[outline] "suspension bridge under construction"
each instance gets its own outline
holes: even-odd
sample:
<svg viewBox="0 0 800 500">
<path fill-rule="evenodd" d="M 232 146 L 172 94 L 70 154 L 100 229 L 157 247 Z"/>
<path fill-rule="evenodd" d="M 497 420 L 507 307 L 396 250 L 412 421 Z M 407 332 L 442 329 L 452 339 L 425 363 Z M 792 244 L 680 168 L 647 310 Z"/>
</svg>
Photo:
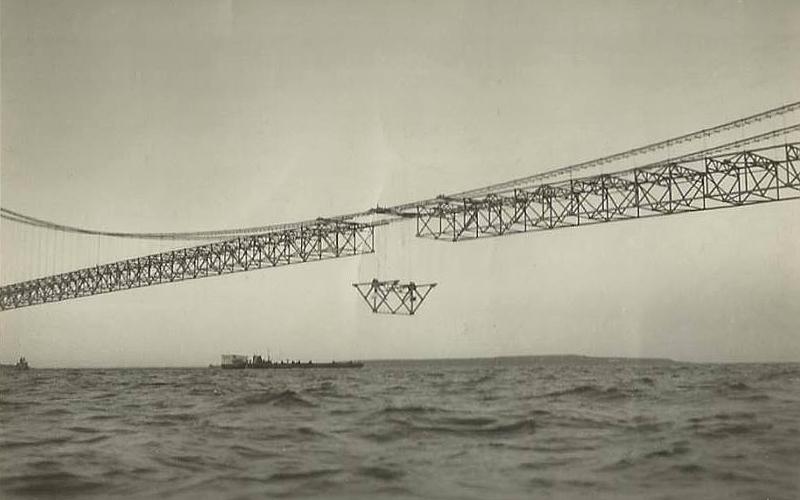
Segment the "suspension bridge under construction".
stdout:
<svg viewBox="0 0 800 500">
<path fill-rule="evenodd" d="M 2 207 L 3 222 L 53 232 L 104 238 L 166 241 L 181 245 L 176 248 L 0 285 L 0 311 L 155 285 L 294 264 L 375 253 L 375 232 L 386 225 L 415 220 L 417 237 L 452 242 L 660 216 L 762 204 L 800 198 L 800 123 L 786 124 L 800 116 L 800 101 L 721 124 L 609 156 L 471 190 L 387 207 L 373 207 L 359 212 L 285 224 L 195 232 L 149 233 L 102 231 L 53 222 Z M 436 283 L 402 283 L 397 280 L 375 281 L 353 285 L 374 313 L 415 314 Z M 618 168 L 622 161 L 642 160 L 632 168 Z"/>
</svg>

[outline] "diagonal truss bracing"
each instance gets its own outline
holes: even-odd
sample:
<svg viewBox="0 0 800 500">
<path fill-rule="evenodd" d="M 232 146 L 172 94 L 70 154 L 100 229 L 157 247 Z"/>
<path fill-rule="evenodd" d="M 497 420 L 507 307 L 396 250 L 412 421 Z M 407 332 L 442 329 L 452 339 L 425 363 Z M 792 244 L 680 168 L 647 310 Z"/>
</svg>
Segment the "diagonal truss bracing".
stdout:
<svg viewBox="0 0 800 500">
<path fill-rule="evenodd" d="M 386 314 L 393 314 L 414 315 L 430 292 L 437 283 L 417 284 L 412 281 L 408 283 L 401 283 L 397 280 L 381 281 L 374 279 L 370 282 L 353 284 L 363 299 L 369 306 L 373 313 Z"/>
<path fill-rule="evenodd" d="M 494 193 L 479 197 L 440 197 L 432 203 L 421 204 L 416 207 L 417 237 L 455 241 L 607 222 L 800 198 L 800 143 L 795 143 L 696 159 L 683 162 L 667 162 L 611 174 L 606 174 L 515 190 L 511 195 Z"/>
<path fill-rule="evenodd" d="M 299 263 L 351 256 L 374 252 L 374 224 L 370 224 L 320 219 L 294 228 L 236 238 L 204 245 L 181 249 L 120 261 L 0 287 L 0 310 L 4 310 L 154 285 Z"/>
</svg>

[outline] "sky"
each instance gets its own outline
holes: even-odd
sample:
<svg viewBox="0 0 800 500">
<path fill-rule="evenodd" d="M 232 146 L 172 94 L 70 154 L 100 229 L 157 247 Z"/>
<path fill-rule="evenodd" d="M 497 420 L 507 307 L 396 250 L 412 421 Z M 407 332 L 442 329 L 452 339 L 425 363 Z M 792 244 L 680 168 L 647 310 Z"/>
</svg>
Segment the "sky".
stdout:
<svg viewBox="0 0 800 500">
<path fill-rule="evenodd" d="M 800 100 L 800 4 L 794 1 L 468 1 L 235 1 L 3 0 L 0 5 L 1 39 L 0 205 L 29 215 L 78 226 L 121 231 L 190 231 L 290 222 L 456 192 L 610 154 Z M 798 201 L 452 244 L 415 238 L 411 224 L 380 230 L 374 255 L 278 268 L 110 294 L 0 313 L 0 361 L 24 355 L 36 367 L 186 366 L 218 363 L 220 353 L 263 353 L 301 359 L 430 358 L 552 354 L 663 357 L 689 361 L 800 361 L 800 227 Z M 0 273 L 3 283 L 154 250 L 146 244 L 37 233 L 4 221 L 0 231 Z M 375 278 L 440 283 L 414 318 L 372 315 L 350 284 Z"/>
</svg>

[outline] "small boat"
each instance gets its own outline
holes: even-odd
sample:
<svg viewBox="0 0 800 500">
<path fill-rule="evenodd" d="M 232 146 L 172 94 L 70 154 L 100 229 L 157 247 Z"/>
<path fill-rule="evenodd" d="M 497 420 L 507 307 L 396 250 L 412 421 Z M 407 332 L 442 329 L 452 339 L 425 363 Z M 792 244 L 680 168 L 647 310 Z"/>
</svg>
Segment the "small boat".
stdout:
<svg viewBox="0 0 800 500">
<path fill-rule="evenodd" d="M 16 364 L 12 365 L 8 364 L 0 365 L 3 370 L 20 370 L 18 371 L 27 370 L 30 368 L 28 363 L 25 357 L 20 357 Z"/>
</svg>

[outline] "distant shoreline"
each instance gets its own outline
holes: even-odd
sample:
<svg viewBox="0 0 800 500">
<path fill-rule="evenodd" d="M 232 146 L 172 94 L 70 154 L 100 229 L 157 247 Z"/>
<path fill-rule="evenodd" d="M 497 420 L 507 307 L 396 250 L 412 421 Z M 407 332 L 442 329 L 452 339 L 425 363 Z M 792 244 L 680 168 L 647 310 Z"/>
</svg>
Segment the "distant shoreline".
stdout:
<svg viewBox="0 0 800 500">
<path fill-rule="evenodd" d="M 624 363 L 639 362 L 643 363 L 674 364 L 742 365 L 787 364 L 799 364 L 800 360 L 792 361 L 686 361 L 655 357 L 594 356 L 574 354 L 544 354 L 542 355 L 519 355 L 453 358 L 378 358 L 361 360 L 367 367 L 371 364 L 432 363 L 460 363 L 467 362 L 518 361 L 539 359 L 551 362 L 560 360 L 593 362 L 604 361 L 611 363 L 617 362 Z M 79 370 L 126 370 L 149 369 L 208 369 L 210 364 L 196 364 L 198 365 L 174 366 L 64 366 L 38 367 L 32 364 L 31 369 L 45 370 L 50 369 Z M 218 367 L 217 363 L 212 366 Z"/>
</svg>

